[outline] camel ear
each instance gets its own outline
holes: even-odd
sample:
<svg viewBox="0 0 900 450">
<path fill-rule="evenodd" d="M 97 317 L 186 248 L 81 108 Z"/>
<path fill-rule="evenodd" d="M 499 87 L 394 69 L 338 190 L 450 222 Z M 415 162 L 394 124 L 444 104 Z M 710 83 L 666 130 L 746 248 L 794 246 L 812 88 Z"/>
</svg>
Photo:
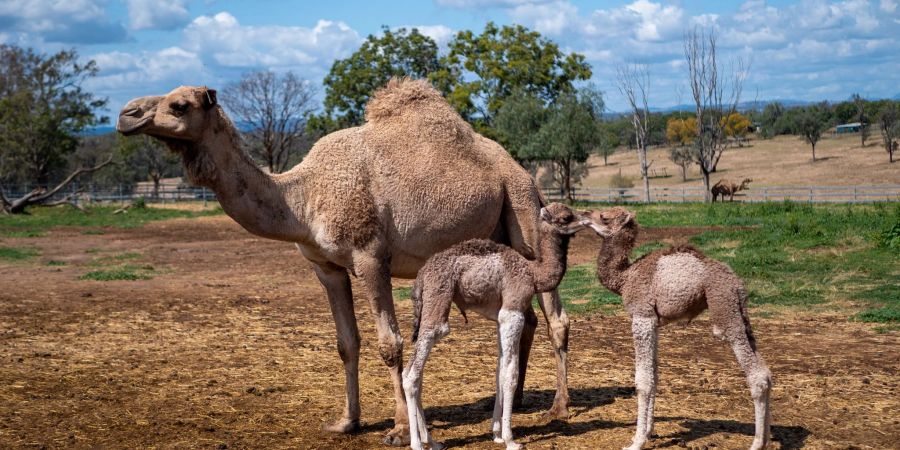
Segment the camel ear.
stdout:
<svg viewBox="0 0 900 450">
<path fill-rule="evenodd" d="M 201 99 L 203 106 L 203 108 L 208 110 L 217 104 L 217 95 L 216 90 L 212 89 L 204 88 L 201 94 Z"/>
<path fill-rule="evenodd" d="M 625 220 L 624 218 L 623 224 L 633 224 L 635 221 L 636 213 L 629 211 L 626 215 Z"/>
</svg>

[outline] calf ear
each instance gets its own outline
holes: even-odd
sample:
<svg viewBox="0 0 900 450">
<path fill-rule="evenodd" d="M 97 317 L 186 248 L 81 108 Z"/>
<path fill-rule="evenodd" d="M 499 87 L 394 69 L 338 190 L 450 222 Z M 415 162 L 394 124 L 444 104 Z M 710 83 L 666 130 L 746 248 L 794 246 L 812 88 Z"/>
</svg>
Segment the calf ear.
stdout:
<svg viewBox="0 0 900 450">
<path fill-rule="evenodd" d="M 217 95 L 216 90 L 213 89 L 203 88 L 203 92 L 201 92 L 201 99 L 203 106 L 203 108 L 208 110 L 217 104 Z"/>
</svg>

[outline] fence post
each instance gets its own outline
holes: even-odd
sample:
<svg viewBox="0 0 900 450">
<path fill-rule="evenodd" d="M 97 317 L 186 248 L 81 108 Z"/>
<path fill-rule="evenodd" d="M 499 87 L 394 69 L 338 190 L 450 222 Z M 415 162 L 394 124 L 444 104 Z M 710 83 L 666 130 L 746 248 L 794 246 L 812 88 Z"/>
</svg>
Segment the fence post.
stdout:
<svg viewBox="0 0 900 450">
<path fill-rule="evenodd" d="M 857 192 L 857 188 L 858 187 L 854 186 L 853 193 L 853 197 L 854 203 L 857 203 L 858 201 Z"/>
<path fill-rule="evenodd" d="M 767 202 L 769 201 L 768 194 L 768 188 L 764 188 L 763 191 L 764 201 Z"/>
<path fill-rule="evenodd" d="M 809 190 L 809 203 L 813 203 L 813 190 L 811 187 Z"/>
<path fill-rule="evenodd" d="M 207 197 L 206 188 L 204 187 L 202 187 L 203 205 L 204 209 L 206 208 L 208 204 Z"/>
<path fill-rule="evenodd" d="M 682 203 L 686 203 L 686 197 L 685 188 L 683 187 L 681 188 L 682 198 Z"/>
</svg>

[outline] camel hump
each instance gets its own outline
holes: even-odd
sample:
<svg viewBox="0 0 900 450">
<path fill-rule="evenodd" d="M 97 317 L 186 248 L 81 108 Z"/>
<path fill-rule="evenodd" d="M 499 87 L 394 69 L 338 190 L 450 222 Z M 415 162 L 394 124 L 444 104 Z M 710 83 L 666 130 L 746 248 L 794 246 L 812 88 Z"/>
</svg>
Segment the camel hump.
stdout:
<svg viewBox="0 0 900 450">
<path fill-rule="evenodd" d="M 394 77 L 383 87 L 378 89 L 367 104 L 365 114 L 367 122 L 378 122 L 385 119 L 402 115 L 406 112 L 413 111 L 421 113 L 426 111 L 431 112 L 436 109 L 444 115 L 449 112 L 455 115 L 455 111 L 448 105 L 440 93 L 427 80 Z"/>
</svg>

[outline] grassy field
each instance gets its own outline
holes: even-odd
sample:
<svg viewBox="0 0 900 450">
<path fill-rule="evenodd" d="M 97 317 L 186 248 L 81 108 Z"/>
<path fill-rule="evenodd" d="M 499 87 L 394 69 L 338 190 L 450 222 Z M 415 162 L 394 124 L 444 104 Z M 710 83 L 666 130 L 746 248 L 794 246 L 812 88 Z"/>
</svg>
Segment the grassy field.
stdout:
<svg viewBox="0 0 900 450">
<path fill-rule="evenodd" d="M 53 228 L 66 227 L 84 227 L 83 234 L 103 234 L 103 228 L 111 227 L 120 228 L 134 228 L 150 222 L 169 219 L 198 217 L 221 214 L 221 209 L 217 207 L 199 210 L 149 207 L 128 209 L 125 213 L 113 214 L 119 206 L 98 206 L 87 208 L 84 212 L 66 207 L 44 208 L 32 208 L 28 210 L 28 214 L 12 215 L 0 215 L 0 237 L 38 237 L 43 236 Z"/>
<path fill-rule="evenodd" d="M 691 238 L 691 242 L 713 257 L 729 264 L 746 281 L 752 306 L 847 308 L 855 312 L 849 316 L 855 320 L 884 323 L 883 329 L 897 329 L 900 319 L 900 204 L 818 206 L 794 203 L 770 203 L 766 204 L 726 204 L 710 206 L 701 204 L 633 206 L 640 224 L 646 227 L 693 226 L 720 226 L 722 230 L 704 232 Z M 619 299 L 596 282 L 594 264 L 582 264 L 570 269 L 560 287 L 561 295 L 572 313 L 588 311 L 619 303 Z M 651 242 L 636 249 L 634 258 L 663 245 Z"/>
<path fill-rule="evenodd" d="M 860 147 L 859 136 L 854 134 L 837 136 L 827 135 L 817 144 L 817 162 L 812 163 L 810 146 L 796 136 L 780 136 L 767 140 L 752 140 L 749 146 L 729 148 L 722 157 L 717 172 L 712 175 L 713 182 L 723 178 L 737 179 L 752 178 L 751 188 L 766 186 L 849 185 L 900 184 L 900 163 L 888 163 L 888 156 L 880 143 L 880 139 L 870 139 L 865 147 Z M 623 175 L 630 177 L 639 185 L 640 173 L 637 157 L 632 150 L 623 149 L 608 158 L 609 165 L 604 166 L 602 157 L 592 156 L 589 160 L 589 171 L 582 184 L 588 187 L 609 187 L 611 177 L 621 171 Z M 661 172 L 664 168 L 669 177 L 651 179 L 651 186 L 678 187 L 703 186 L 697 167 L 691 167 L 688 172 L 688 181 L 684 182 L 679 168 L 669 160 L 669 148 L 652 148 L 649 152 L 649 159 L 653 161 L 651 168 Z"/>
</svg>

